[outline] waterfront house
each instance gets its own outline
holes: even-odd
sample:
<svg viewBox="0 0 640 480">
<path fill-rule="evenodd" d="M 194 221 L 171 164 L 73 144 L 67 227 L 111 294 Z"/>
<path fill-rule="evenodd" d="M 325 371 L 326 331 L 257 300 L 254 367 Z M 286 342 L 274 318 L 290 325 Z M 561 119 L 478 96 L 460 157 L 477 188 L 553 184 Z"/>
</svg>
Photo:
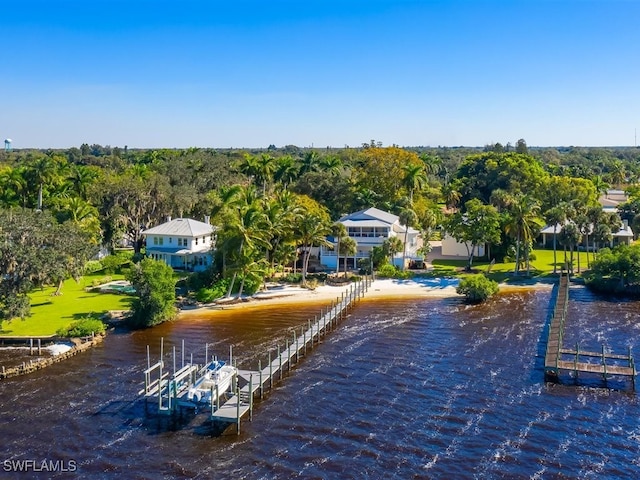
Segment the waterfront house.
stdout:
<svg viewBox="0 0 640 480">
<path fill-rule="evenodd" d="M 609 245 L 601 245 L 598 247 L 613 247 L 622 244 L 629 245 L 633 239 L 634 234 L 627 220 L 623 220 L 623 226 L 616 232 L 612 232 L 612 239 Z M 548 225 L 540 231 L 542 237 L 541 242 L 541 246 L 550 247 L 553 245 L 554 225 Z M 583 235 L 582 241 L 578 248 L 581 249 L 586 249 L 586 236 Z M 559 239 L 559 236 L 563 225 L 557 224 L 555 227 L 555 232 Z M 592 235 L 593 231 L 593 226 L 589 225 L 589 235 Z M 593 238 L 589 237 L 590 247 L 591 249 L 593 245 Z M 557 247 L 561 248 L 559 241 L 557 239 Z"/>
<path fill-rule="evenodd" d="M 175 269 L 190 271 L 203 271 L 212 264 L 212 250 L 214 246 L 214 228 L 210 224 L 207 216 L 203 222 L 188 218 L 181 218 L 173 219 L 169 217 L 166 222 L 141 232 L 145 238 L 146 252 L 147 256 L 165 263 Z"/>
<path fill-rule="evenodd" d="M 329 235 L 328 240 L 334 245 L 334 249 L 320 247 L 320 263 L 328 269 L 335 269 L 339 261 L 340 269 L 343 269 L 345 261 L 348 268 L 356 268 L 359 259 L 368 259 L 373 248 L 382 245 L 388 238 L 397 237 L 404 243 L 406 231 L 407 235 L 406 258 L 408 264 L 416 260 L 423 261 L 423 256 L 416 253 L 422 244 L 420 232 L 409 226 L 407 231 L 405 226 L 400 224 L 398 216 L 375 208 L 368 208 L 342 217 L 338 221 L 346 227 L 348 236 L 355 240 L 357 247 L 356 254 L 348 257 L 338 256 L 337 247 L 337 238 Z M 402 250 L 393 257 L 393 264 L 402 268 L 403 254 Z"/>
<path fill-rule="evenodd" d="M 618 214 L 618 207 L 629 200 L 628 194 L 621 190 L 609 189 L 598 199 L 604 213 L 614 214 Z M 623 226 L 617 231 L 612 233 L 612 239 L 609 245 L 602 245 L 599 247 L 613 247 L 622 244 L 630 244 L 634 237 L 634 233 L 629 225 L 627 220 L 622 220 Z M 541 245 L 547 247 L 553 246 L 554 225 L 547 225 L 541 231 Z M 563 224 L 555 224 L 555 234 L 558 236 L 562 228 Z M 583 237 L 583 240 L 578 249 L 586 249 L 586 238 Z M 589 227 L 590 236 L 593 232 L 593 225 Z M 590 239 L 590 244 L 594 239 Z"/>
</svg>

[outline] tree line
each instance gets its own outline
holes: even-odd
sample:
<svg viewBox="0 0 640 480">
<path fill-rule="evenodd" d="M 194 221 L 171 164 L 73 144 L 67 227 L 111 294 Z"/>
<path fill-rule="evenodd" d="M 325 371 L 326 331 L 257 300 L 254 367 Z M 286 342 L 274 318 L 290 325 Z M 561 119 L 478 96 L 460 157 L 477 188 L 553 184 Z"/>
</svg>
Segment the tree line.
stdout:
<svg viewBox="0 0 640 480">
<path fill-rule="evenodd" d="M 471 245 L 490 244 L 490 257 L 500 259 L 510 256 L 516 260 L 516 270 L 528 266 L 532 243 L 543 224 L 562 225 L 554 235 L 554 255 L 557 243 L 570 253 L 581 245 L 604 246 L 619 226 L 615 218 L 596 211 L 598 196 L 609 186 L 627 188 L 633 197 L 621 212 L 632 225 L 640 227 L 640 201 L 636 185 L 640 171 L 640 152 L 636 149 L 532 149 L 521 138 L 514 147 L 495 144 L 479 148 L 384 147 L 373 140 L 357 148 L 315 149 L 290 146 L 260 150 L 208 149 L 158 149 L 138 150 L 87 144 L 66 150 L 27 150 L 0 153 L 0 232 L 5 248 L 0 259 L 2 282 L 14 282 L 19 276 L 29 280 L 3 291 L 16 293 L 0 297 L 4 319 L 25 311 L 13 305 L 32 286 L 77 274 L 74 270 L 39 268 L 18 274 L 15 265 L 18 257 L 37 263 L 35 252 L 13 252 L 22 244 L 8 235 L 17 217 L 61 240 L 53 248 L 62 250 L 75 243 L 74 234 L 90 247 L 77 258 L 83 259 L 103 244 L 113 250 L 125 237 L 139 253 L 143 246 L 142 231 L 165 220 L 169 216 L 201 219 L 208 215 L 217 229 L 216 264 L 199 282 L 201 287 L 224 284 L 227 295 L 257 288 L 267 275 L 285 265 L 299 265 L 305 282 L 311 247 L 326 244 L 328 235 L 341 256 L 353 254 L 354 244 L 334 222 L 345 214 L 374 206 L 400 216 L 402 224 L 419 229 L 428 240 L 439 227 Z M 375 254 L 377 264 L 404 250 L 403 240 L 397 239 Z M 48 232 L 42 224 L 52 225 Z"/>
</svg>

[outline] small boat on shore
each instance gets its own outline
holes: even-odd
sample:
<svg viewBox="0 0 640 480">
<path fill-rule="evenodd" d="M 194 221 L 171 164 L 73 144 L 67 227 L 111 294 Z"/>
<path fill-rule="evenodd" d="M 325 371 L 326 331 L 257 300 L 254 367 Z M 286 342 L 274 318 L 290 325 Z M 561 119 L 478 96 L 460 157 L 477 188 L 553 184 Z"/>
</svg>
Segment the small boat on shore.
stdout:
<svg viewBox="0 0 640 480">
<path fill-rule="evenodd" d="M 234 366 L 226 365 L 224 361 L 213 360 L 202 369 L 202 376 L 198 378 L 192 387 L 188 389 L 186 400 L 196 405 L 201 404 L 210 404 L 214 403 L 223 395 L 227 393 L 231 388 L 233 377 L 237 374 L 237 370 Z"/>
</svg>

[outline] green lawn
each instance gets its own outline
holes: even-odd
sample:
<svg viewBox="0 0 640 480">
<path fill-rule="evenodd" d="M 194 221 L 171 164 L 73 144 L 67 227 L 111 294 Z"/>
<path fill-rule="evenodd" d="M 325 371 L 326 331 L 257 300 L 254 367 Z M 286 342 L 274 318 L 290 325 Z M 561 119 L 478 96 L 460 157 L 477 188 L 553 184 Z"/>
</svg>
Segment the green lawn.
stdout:
<svg viewBox="0 0 640 480">
<path fill-rule="evenodd" d="M 553 261 L 553 250 L 534 249 L 535 260 L 531 260 L 531 275 L 538 278 L 547 276 L 553 273 L 554 262 Z M 500 263 L 496 263 L 489 269 L 489 263 L 474 260 L 473 265 L 474 269 L 484 272 L 490 271 L 489 277 L 500 282 L 512 280 L 515 262 Z M 432 275 L 437 276 L 452 276 L 465 274 L 459 270 L 463 268 L 467 265 L 467 259 L 455 260 L 440 260 L 436 259 L 431 262 L 434 268 Z M 580 252 L 580 262 L 581 272 L 587 268 L 587 254 L 584 252 Z M 564 255 L 563 251 L 557 251 L 557 270 L 560 270 L 564 262 Z M 577 269 L 578 253 L 574 251 L 574 274 L 578 274 Z M 593 259 L 592 254 L 589 259 Z"/>
<path fill-rule="evenodd" d="M 34 291 L 30 294 L 31 302 L 31 316 L 23 320 L 16 319 L 10 322 L 3 322 L 0 331 L 0 336 L 41 336 L 55 334 L 60 327 L 65 327 L 75 320 L 89 316 L 98 318 L 110 310 L 128 310 L 133 297 L 124 295 L 106 294 L 85 291 L 85 287 L 90 286 L 93 280 L 103 278 L 103 274 L 87 275 L 78 284 L 73 280 L 66 281 L 62 290 L 62 296 L 51 296 L 56 289 L 52 287 Z M 113 280 L 123 280 L 124 275 L 111 275 Z"/>
</svg>

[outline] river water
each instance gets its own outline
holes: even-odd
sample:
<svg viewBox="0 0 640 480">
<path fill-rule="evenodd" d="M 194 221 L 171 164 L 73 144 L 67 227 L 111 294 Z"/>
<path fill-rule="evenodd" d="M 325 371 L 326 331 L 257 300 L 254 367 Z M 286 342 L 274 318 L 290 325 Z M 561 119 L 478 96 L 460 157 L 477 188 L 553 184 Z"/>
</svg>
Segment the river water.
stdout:
<svg viewBox="0 0 640 480">
<path fill-rule="evenodd" d="M 146 346 L 151 345 L 152 361 L 157 360 L 162 336 L 170 364 L 172 345 L 178 346 L 178 364 L 182 339 L 197 360 L 204 356 L 204 342 L 210 342 L 209 351 L 225 358 L 231 343 L 240 367 L 256 369 L 258 358 L 265 362 L 267 350 L 281 344 L 319 311 L 319 305 L 263 306 L 259 308 L 220 311 L 205 318 L 184 319 L 144 331 L 110 334 L 102 346 L 31 375 L 0 381 L 0 478 L 122 478 L 133 479 L 212 478 L 283 479 L 532 478 L 640 478 L 640 412 L 637 395 L 622 382 L 619 390 L 602 389 L 594 378 L 586 386 L 545 384 L 543 380 L 544 335 L 552 298 L 550 289 L 501 294 L 483 306 L 466 306 L 457 298 L 362 300 L 353 312 L 256 405 L 252 422 L 244 421 L 240 437 L 233 428 L 222 434 L 212 431 L 204 414 L 176 421 L 145 414 L 144 403 L 136 399 L 146 365 Z M 573 287 L 566 334 L 567 343 L 581 342 L 581 348 L 598 351 L 602 343 L 616 351 L 639 350 L 636 341 L 640 326 L 640 303 L 598 298 L 581 287 Z M 75 472 L 16 474 L 7 471 L 6 460 L 75 462 Z"/>
</svg>

